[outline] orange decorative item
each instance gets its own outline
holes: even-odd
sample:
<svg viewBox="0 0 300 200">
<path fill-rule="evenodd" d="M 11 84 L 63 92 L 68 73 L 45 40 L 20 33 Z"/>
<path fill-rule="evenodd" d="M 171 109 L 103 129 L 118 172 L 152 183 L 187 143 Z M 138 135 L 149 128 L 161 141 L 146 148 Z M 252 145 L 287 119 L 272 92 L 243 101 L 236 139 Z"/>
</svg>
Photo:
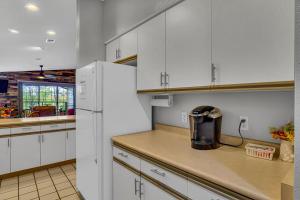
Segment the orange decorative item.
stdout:
<svg viewBox="0 0 300 200">
<path fill-rule="evenodd" d="M 286 162 L 293 162 L 294 160 L 294 124 L 291 122 L 283 126 L 278 129 L 273 127 L 269 129 L 271 134 L 274 139 L 279 139 L 281 140 L 280 151 L 280 159 Z"/>
</svg>

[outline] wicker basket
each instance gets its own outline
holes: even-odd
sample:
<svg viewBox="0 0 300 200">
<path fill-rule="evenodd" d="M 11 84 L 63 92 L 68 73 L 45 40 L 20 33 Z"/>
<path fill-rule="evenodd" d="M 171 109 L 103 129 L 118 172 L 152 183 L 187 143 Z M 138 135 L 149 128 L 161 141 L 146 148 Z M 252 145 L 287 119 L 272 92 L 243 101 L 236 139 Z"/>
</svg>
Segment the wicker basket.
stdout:
<svg viewBox="0 0 300 200">
<path fill-rule="evenodd" d="M 268 160 L 272 160 L 275 152 L 275 147 L 268 146 L 255 144 L 249 143 L 245 146 L 246 150 L 246 154 L 250 156 L 259 158 Z"/>
</svg>

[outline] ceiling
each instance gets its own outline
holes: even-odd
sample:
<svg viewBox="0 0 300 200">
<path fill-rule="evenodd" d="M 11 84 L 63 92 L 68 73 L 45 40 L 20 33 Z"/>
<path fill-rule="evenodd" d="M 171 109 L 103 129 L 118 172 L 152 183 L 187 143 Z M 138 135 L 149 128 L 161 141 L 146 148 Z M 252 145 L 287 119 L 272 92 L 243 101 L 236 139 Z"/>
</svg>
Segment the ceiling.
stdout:
<svg viewBox="0 0 300 200">
<path fill-rule="evenodd" d="M 66 69 L 75 68 L 76 64 L 76 7 L 76 0 L 0 0 L 0 71 L 18 71 L 39 70 L 38 65 L 43 64 L 46 69 Z M 39 10 L 35 12 L 30 11 L 24 7 L 28 3 L 32 3 L 38 6 Z M 55 44 L 46 44 L 46 39 L 55 39 Z M 7 29 L 14 29 L 19 31 L 19 34 L 13 34 Z M 51 36 L 46 33 L 50 30 L 55 31 L 56 35 Z M 42 50 L 31 49 L 32 47 L 41 47 Z"/>
</svg>

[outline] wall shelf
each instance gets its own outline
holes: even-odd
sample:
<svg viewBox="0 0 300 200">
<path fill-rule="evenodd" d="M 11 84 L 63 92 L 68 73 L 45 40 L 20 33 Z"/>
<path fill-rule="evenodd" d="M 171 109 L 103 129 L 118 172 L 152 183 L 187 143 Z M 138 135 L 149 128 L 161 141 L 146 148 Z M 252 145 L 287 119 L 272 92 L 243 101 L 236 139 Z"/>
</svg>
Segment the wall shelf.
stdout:
<svg viewBox="0 0 300 200">
<path fill-rule="evenodd" d="M 146 90 L 138 90 L 137 93 L 142 94 L 158 94 L 171 93 L 175 94 L 180 93 L 187 93 L 208 92 L 215 92 L 246 91 L 271 91 L 294 90 L 294 85 L 295 85 L 294 81 L 281 81 L 277 82 L 263 82 L 253 83 L 233 84 L 219 85 L 197 86 L 193 87 L 171 88 L 154 89 Z"/>
</svg>

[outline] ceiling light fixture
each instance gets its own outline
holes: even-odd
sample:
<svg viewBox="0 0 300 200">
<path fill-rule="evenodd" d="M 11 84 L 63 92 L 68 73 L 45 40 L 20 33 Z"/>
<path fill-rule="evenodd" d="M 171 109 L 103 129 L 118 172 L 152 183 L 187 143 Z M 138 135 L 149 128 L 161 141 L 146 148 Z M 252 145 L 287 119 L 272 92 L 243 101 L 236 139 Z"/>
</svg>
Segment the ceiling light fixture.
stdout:
<svg viewBox="0 0 300 200">
<path fill-rule="evenodd" d="M 8 29 L 9 32 L 13 34 L 19 34 L 20 32 L 18 30 L 14 29 Z"/>
<path fill-rule="evenodd" d="M 56 35 L 56 32 L 52 30 L 48 30 L 47 33 L 49 36 L 52 36 Z"/>
<path fill-rule="evenodd" d="M 40 65 L 40 72 L 38 76 L 36 78 L 41 80 L 46 79 L 46 77 L 43 70 L 43 65 Z"/>
<path fill-rule="evenodd" d="M 39 7 L 35 4 L 31 3 L 27 3 L 25 6 L 26 9 L 30 11 L 35 12 L 39 11 Z"/>
<path fill-rule="evenodd" d="M 39 51 L 43 50 L 42 47 L 36 46 L 32 46 L 27 48 L 30 50 L 35 51 Z"/>
</svg>

